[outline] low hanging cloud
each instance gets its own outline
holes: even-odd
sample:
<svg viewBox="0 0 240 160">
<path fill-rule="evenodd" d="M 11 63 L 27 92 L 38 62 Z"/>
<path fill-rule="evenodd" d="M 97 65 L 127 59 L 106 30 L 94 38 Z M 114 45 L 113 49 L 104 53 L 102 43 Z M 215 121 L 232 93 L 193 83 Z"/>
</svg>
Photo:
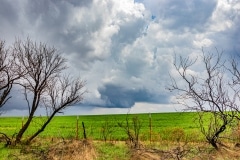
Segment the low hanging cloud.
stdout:
<svg viewBox="0 0 240 160">
<path fill-rule="evenodd" d="M 102 87 L 101 86 L 98 90 L 101 96 L 101 99 L 105 101 L 106 103 L 103 107 L 110 107 L 117 108 L 115 107 L 125 108 L 129 108 L 135 105 L 136 102 L 140 102 L 157 103 L 166 104 L 164 103 L 169 103 L 167 96 L 161 95 L 156 95 L 156 93 L 151 93 L 148 89 L 142 88 L 125 88 L 127 87 L 111 84 L 107 84 Z"/>
<path fill-rule="evenodd" d="M 44 0 L 40 1 L 30 0 L 18 0 L 12 1 L 2 0 L 0 7 L 0 18 L 1 24 L 0 31 L 1 39 L 6 40 L 7 44 L 11 44 L 14 41 L 15 37 L 24 39 L 28 36 L 34 40 L 44 42 L 51 46 L 54 45 L 68 60 L 69 70 L 70 74 L 79 75 L 87 81 L 87 86 L 89 93 L 85 95 L 85 99 L 81 106 L 102 107 L 114 108 L 112 107 L 126 108 L 131 107 L 140 102 L 159 104 L 171 103 L 170 99 L 174 96 L 165 89 L 169 82 L 169 73 L 175 73 L 172 64 L 174 60 L 174 54 L 178 55 L 195 57 L 201 54 L 201 49 L 210 50 L 216 47 L 220 50 L 224 50 L 225 55 L 240 53 L 240 3 L 237 1 L 229 1 L 215 0 L 210 2 L 205 0 L 193 1 L 164 0 L 160 1 L 156 0 L 123 0 L 119 1 L 113 0 L 71 0 L 67 1 L 63 0 L 56 1 L 52 0 Z M 202 68 L 198 67 L 195 72 Z"/>
</svg>

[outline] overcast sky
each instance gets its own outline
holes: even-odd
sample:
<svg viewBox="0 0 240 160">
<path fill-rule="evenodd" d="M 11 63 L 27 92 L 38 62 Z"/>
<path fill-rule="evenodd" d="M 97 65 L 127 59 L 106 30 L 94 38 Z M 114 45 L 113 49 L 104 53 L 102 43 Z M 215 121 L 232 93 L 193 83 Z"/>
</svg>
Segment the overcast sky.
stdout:
<svg viewBox="0 0 240 160">
<path fill-rule="evenodd" d="M 170 0 L 117 0 L 1 0 L 0 5 L 0 39 L 5 40 L 8 45 L 13 43 L 16 38 L 26 39 L 28 37 L 35 41 L 44 42 L 51 46 L 55 46 L 68 60 L 69 70 L 73 75 L 80 76 L 87 81 L 87 88 L 89 93 L 85 95 L 85 99 L 80 106 L 75 106 L 67 110 L 65 114 L 94 114 L 117 113 L 127 113 L 130 107 L 132 112 L 166 112 L 171 111 L 182 110 L 173 104 L 173 95 L 165 89 L 169 82 L 169 73 L 174 74 L 173 64 L 174 54 L 186 56 L 195 57 L 201 53 L 202 48 L 208 51 L 212 50 L 216 47 L 227 55 L 240 53 L 240 2 L 237 0 Z M 23 115 L 27 113 L 22 108 L 25 104 L 17 87 L 13 92 L 14 96 L 4 108 L 8 115 Z"/>
</svg>

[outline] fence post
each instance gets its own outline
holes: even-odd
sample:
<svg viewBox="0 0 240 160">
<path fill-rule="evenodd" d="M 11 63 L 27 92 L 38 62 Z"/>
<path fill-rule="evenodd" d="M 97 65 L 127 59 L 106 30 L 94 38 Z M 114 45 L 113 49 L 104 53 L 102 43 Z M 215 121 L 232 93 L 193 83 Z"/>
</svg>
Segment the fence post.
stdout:
<svg viewBox="0 0 240 160">
<path fill-rule="evenodd" d="M 76 127 L 76 140 L 78 140 L 79 130 L 78 124 L 79 118 L 79 116 L 77 116 Z"/>
<path fill-rule="evenodd" d="M 87 139 L 86 134 L 84 123 L 83 121 L 82 124 L 83 129 L 84 133 L 83 131 L 84 139 Z"/>
<path fill-rule="evenodd" d="M 152 138 L 152 120 L 151 113 L 149 113 L 149 138 L 151 144 Z"/>
</svg>

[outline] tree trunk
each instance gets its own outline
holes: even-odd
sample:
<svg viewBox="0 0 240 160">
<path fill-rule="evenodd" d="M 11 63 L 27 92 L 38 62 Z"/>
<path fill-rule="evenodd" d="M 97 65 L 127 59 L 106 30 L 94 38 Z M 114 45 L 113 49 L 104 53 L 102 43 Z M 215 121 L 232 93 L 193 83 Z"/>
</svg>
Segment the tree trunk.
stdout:
<svg viewBox="0 0 240 160">
<path fill-rule="evenodd" d="M 223 132 L 226 128 L 226 123 L 224 123 L 215 134 L 212 138 L 208 140 L 211 145 L 217 150 L 219 150 L 219 147 L 217 145 L 217 139 L 219 138 L 219 134 Z"/>
<path fill-rule="evenodd" d="M 28 144 L 36 137 L 42 132 L 43 132 L 46 127 L 50 122 L 57 112 L 58 111 L 54 112 L 42 126 L 42 127 L 29 138 L 28 139 L 26 142 Z"/>
<path fill-rule="evenodd" d="M 15 144 L 18 143 L 20 143 L 23 135 L 29 126 L 33 118 L 33 115 L 30 115 L 27 121 L 23 126 L 18 133 L 16 137 Z"/>
<path fill-rule="evenodd" d="M 83 133 L 84 139 L 87 139 L 85 127 L 84 122 L 82 122 L 83 131 L 85 131 Z"/>
<path fill-rule="evenodd" d="M 219 147 L 218 147 L 215 139 L 214 138 L 210 140 L 210 144 L 217 150 L 219 150 Z"/>
</svg>

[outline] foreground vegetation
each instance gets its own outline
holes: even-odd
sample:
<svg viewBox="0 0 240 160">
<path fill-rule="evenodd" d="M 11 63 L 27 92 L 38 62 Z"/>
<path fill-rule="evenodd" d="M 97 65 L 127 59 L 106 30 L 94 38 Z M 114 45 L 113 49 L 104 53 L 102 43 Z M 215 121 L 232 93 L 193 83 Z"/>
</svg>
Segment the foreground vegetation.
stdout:
<svg viewBox="0 0 240 160">
<path fill-rule="evenodd" d="M 140 114 L 118 115 L 99 115 L 77 116 L 55 116 L 51 123 L 40 136 L 29 145 L 19 144 L 15 146 L 10 146 L 6 148 L 3 140 L 0 144 L 0 159 L 79 159 L 79 157 L 85 157 L 85 159 L 145 159 L 160 159 L 159 157 L 167 159 L 180 159 L 184 158 L 188 159 L 204 157 L 210 159 L 220 157 L 220 159 L 238 159 L 239 157 L 237 148 L 234 145 L 239 142 L 239 132 L 228 129 L 221 141 L 228 146 L 223 150 L 217 152 L 214 148 L 207 144 L 205 138 L 201 133 L 196 119 L 198 115 L 193 112 L 180 112 L 176 113 L 166 113 Z M 24 122 L 25 118 L 21 117 L 0 117 L 0 132 L 4 132 L 11 137 L 19 130 Z M 23 139 L 28 138 L 38 127 L 46 117 L 34 117 L 32 126 L 24 135 Z M 84 139 L 84 131 L 82 125 L 83 121 L 86 135 L 86 139 Z M 129 143 L 134 143 L 138 140 L 137 147 Z M 131 134 L 127 132 L 128 127 Z M 235 140 L 230 138 L 235 136 Z M 136 123 L 132 122 L 137 119 Z M 135 138 L 139 135 L 139 139 Z M 126 125 L 128 121 L 129 126 Z M 140 132 L 133 132 L 137 130 Z M 133 133 L 140 133 L 138 135 Z M 133 138 L 132 142 L 130 138 Z"/>
<path fill-rule="evenodd" d="M 203 159 L 236 160 L 240 159 L 239 149 L 233 146 L 229 146 L 217 151 L 212 147 L 205 142 L 193 143 L 182 143 L 165 141 L 151 142 L 152 143 L 145 142 L 141 142 L 142 146 L 138 148 L 133 148 L 129 147 L 126 143 L 122 141 L 108 142 L 100 141 L 82 140 L 78 140 L 70 139 L 66 140 L 57 138 L 53 139 L 41 138 L 37 138 L 29 145 L 18 145 L 13 148 L 6 148 L 0 144 L 0 160 L 25 160 L 29 159 L 34 160 L 53 160 L 68 159 L 77 160 L 81 159 L 88 160 L 151 160 L 161 160 L 159 159 L 169 160 L 194 159 L 199 160 Z"/>
</svg>

